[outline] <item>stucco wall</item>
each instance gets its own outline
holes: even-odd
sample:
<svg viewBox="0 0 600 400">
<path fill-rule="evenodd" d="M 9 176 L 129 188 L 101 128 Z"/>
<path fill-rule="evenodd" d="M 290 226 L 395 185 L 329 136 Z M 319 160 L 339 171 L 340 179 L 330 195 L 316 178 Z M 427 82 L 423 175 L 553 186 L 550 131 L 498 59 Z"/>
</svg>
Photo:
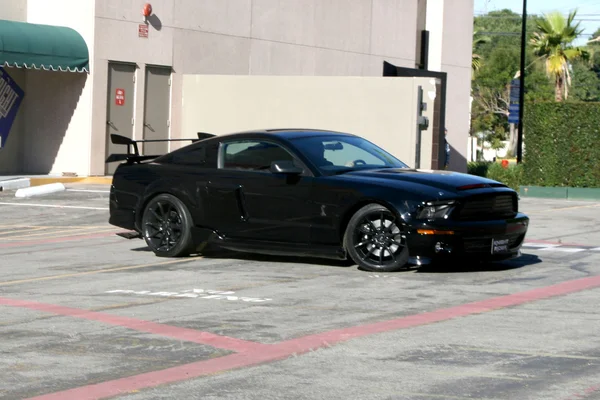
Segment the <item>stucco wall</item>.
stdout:
<svg viewBox="0 0 600 400">
<path fill-rule="evenodd" d="M 427 29 L 431 31 L 430 36 L 430 55 L 429 70 L 447 72 L 448 76 L 447 86 L 446 125 L 448 132 L 447 138 L 451 148 L 450 169 L 463 172 L 467 170 L 466 161 L 468 148 L 470 101 L 471 63 L 474 7 L 473 0 L 427 0 Z"/>
<path fill-rule="evenodd" d="M 415 165 L 416 144 L 415 140 L 417 110 L 416 106 L 417 84 L 428 84 L 412 78 L 391 79 L 370 77 L 315 77 L 287 76 L 269 77 L 213 75 L 184 75 L 183 80 L 183 115 L 182 124 L 185 137 L 194 137 L 198 131 L 220 134 L 255 129 L 284 128 L 307 128 L 328 129 L 353 133 L 364 137 L 387 150 L 411 166 Z M 431 147 L 421 151 L 422 159 L 421 168 L 431 167 Z M 428 109 L 433 111 L 433 103 L 426 95 L 424 100 L 430 103 Z M 427 143 L 427 131 L 423 135 Z"/>
<path fill-rule="evenodd" d="M 405 67 L 415 67 L 415 57 L 418 3 L 413 0 L 352 0 L 352 7 L 348 7 L 348 0 L 152 0 L 154 16 L 149 19 L 149 38 L 138 38 L 138 26 L 142 21 L 142 3 L 128 0 L 105 0 L 96 2 L 95 31 L 95 59 L 92 128 L 92 147 L 99 150 L 91 154 L 92 174 L 100 174 L 104 172 L 105 147 L 107 66 L 109 60 L 137 63 L 135 98 L 134 135 L 139 138 L 143 133 L 143 109 L 145 64 L 172 66 L 174 71 L 172 82 L 171 138 L 182 137 L 182 74 L 309 76 L 382 76 L 383 60 Z"/>
<path fill-rule="evenodd" d="M 25 22 L 27 18 L 27 0 L 0 0 L 0 19 L 9 20 L 14 21 Z"/>
<path fill-rule="evenodd" d="M 25 115 L 26 119 L 24 173 L 48 173 L 59 174 L 65 172 L 74 172 L 80 175 L 88 175 L 90 171 L 90 157 L 91 147 L 90 142 L 92 98 L 92 79 L 85 73 L 72 73 L 37 71 L 27 71 Z M 93 57 L 95 0 L 27 0 L 27 22 L 70 27 L 79 32 L 86 42 L 90 53 L 91 71 L 94 71 Z"/>
<path fill-rule="evenodd" d="M 50 166 L 48 170 L 26 172 L 76 172 L 80 174 L 103 174 L 105 165 L 107 65 L 109 60 L 137 63 L 135 92 L 134 136 L 140 138 L 143 131 L 144 74 L 146 64 L 172 66 L 174 71 L 172 79 L 171 137 L 182 137 L 182 74 L 306 76 L 381 76 L 383 60 L 398 66 L 413 68 L 418 64 L 420 29 L 431 30 L 430 69 L 448 72 L 447 126 L 453 151 L 451 168 L 461 170 L 464 165 L 460 155 L 466 154 L 466 139 L 468 132 L 468 116 L 473 0 L 352 0 L 352 8 L 346 0 L 154 0 L 148 38 L 138 38 L 138 26 L 142 21 L 141 10 L 144 2 L 127 0 L 0 0 L 0 18 L 73 27 L 83 35 L 90 51 L 91 74 L 87 77 L 57 78 L 66 88 L 42 82 L 43 75 L 34 74 L 31 85 L 25 75 L 27 95 L 37 98 L 34 109 L 49 120 L 68 121 L 65 130 L 40 125 L 25 103 L 26 120 L 35 120 L 24 135 L 28 147 L 23 165 Z M 72 111 L 64 106 L 46 108 L 40 99 L 51 103 L 60 93 L 77 96 Z M 50 114 L 57 109 L 66 114 L 58 117 Z M 41 140 L 32 140 L 43 131 L 46 136 Z M 50 144 L 57 152 L 43 152 Z M 74 98 L 68 98 L 63 103 L 73 104 Z M 58 90 L 53 95 L 41 90 Z"/>
</svg>

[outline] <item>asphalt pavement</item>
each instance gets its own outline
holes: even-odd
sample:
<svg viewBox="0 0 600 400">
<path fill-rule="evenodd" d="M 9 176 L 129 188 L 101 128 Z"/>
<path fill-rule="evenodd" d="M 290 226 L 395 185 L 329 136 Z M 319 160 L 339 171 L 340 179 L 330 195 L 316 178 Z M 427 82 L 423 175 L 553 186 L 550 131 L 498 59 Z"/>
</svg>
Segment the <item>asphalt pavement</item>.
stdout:
<svg viewBox="0 0 600 400">
<path fill-rule="evenodd" d="M 108 225 L 108 185 L 68 184 L 65 192 L 25 199 L 15 198 L 13 192 L 0 192 L 0 354 L 0 399 L 95 399 L 113 397 L 131 400 L 175 398 L 222 399 L 583 399 L 600 398 L 600 317 L 596 305 L 600 296 L 600 203 L 524 198 L 520 206 L 532 219 L 521 259 L 495 264 L 438 265 L 394 273 L 376 274 L 330 260 L 261 256 L 221 251 L 182 259 L 156 258 L 140 239 L 128 240 L 115 235 L 124 230 Z"/>
</svg>

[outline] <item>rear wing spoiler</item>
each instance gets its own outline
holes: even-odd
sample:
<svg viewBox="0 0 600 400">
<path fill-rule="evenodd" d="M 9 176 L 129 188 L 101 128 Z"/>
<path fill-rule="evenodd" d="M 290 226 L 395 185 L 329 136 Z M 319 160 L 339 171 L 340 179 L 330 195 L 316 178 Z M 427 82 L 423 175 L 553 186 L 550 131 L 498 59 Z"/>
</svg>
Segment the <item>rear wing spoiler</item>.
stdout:
<svg viewBox="0 0 600 400">
<path fill-rule="evenodd" d="M 150 160 L 161 156 L 159 155 L 141 155 L 139 151 L 138 143 L 161 142 L 191 141 L 192 143 L 215 136 L 217 135 L 213 134 L 202 132 L 197 133 L 198 138 L 180 139 L 158 139 L 136 140 L 117 134 L 110 134 L 112 144 L 127 145 L 127 154 L 112 154 L 106 159 L 105 163 L 125 161 L 129 164 L 135 163 L 139 163 L 146 160 Z"/>
</svg>

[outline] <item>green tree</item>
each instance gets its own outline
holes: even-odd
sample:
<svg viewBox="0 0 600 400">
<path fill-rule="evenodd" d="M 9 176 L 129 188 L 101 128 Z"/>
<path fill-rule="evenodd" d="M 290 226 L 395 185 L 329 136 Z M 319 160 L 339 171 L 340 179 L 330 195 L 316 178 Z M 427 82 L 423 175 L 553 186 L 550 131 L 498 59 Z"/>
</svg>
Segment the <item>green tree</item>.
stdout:
<svg viewBox="0 0 600 400">
<path fill-rule="evenodd" d="M 472 57 L 472 79 L 474 78 L 475 74 L 481 67 L 483 63 L 483 57 L 476 53 L 476 48 L 481 45 L 485 43 L 489 43 L 491 40 L 491 38 L 487 36 L 479 36 L 476 30 L 473 35 L 473 41 L 472 48 L 473 46 Z"/>
<path fill-rule="evenodd" d="M 472 90 L 473 101 L 472 108 L 472 134 L 483 134 L 484 139 L 491 142 L 492 139 L 505 140 L 508 132 L 513 132 L 508 124 L 509 94 L 511 81 L 516 78 L 520 68 L 521 38 L 522 19 L 520 15 L 510 10 L 506 9 L 475 17 L 474 22 L 474 31 L 481 37 L 490 37 L 485 41 L 474 41 L 474 53 L 482 57 L 485 61 L 473 75 Z M 526 53 L 526 76 L 525 85 L 526 101 L 553 98 L 553 86 L 549 83 L 541 63 L 534 61 L 540 58 L 534 54 L 532 49 L 528 47 Z M 532 14 L 527 21 L 527 30 L 529 34 L 534 31 L 538 17 Z"/>
<path fill-rule="evenodd" d="M 590 67 L 590 63 L 581 61 L 575 61 L 572 65 L 572 95 L 571 99 L 575 101 L 583 101 L 600 102 L 600 80 L 596 71 L 597 65 Z"/>
<path fill-rule="evenodd" d="M 546 73 L 553 83 L 555 88 L 555 101 L 560 102 L 568 98 L 568 90 L 571 83 L 570 63 L 579 58 L 586 58 L 588 54 L 585 50 L 580 48 L 571 46 L 571 43 L 583 32 L 579 27 L 580 23 L 574 24 L 573 22 L 576 15 L 576 11 L 571 11 L 566 19 L 560 12 L 553 12 L 545 14 L 543 18 L 537 21 L 536 29 L 530 41 L 535 54 L 544 60 Z"/>
<path fill-rule="evenodd" d="M 591 46 L 597 47 L 600 46 L 600 28 L 598 28 L 591 36 L 590 40 L 588 41 L 588 45 Z"/>
</svg>

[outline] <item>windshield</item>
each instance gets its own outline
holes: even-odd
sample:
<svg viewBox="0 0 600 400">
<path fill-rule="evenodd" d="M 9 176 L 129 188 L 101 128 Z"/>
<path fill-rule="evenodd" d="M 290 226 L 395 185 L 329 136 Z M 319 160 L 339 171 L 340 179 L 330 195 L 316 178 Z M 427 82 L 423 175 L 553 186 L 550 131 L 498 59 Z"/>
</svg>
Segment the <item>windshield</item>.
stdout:
<svg viewBox="0 0 600 400">
<path fill-rule="evenodd" d="M 292 141 L 295 145 L 311 162 L 317 166 L 322 173 L 327 174 L 332 174 L 363 169 L 388 168 L 409 168 L 407 165 L 382 149 L 365 139 L 359 137 L 339 135 L 341 136 L 326 135 L 326 136 L 303 137 L 292 139 Z"/>
</svg>

